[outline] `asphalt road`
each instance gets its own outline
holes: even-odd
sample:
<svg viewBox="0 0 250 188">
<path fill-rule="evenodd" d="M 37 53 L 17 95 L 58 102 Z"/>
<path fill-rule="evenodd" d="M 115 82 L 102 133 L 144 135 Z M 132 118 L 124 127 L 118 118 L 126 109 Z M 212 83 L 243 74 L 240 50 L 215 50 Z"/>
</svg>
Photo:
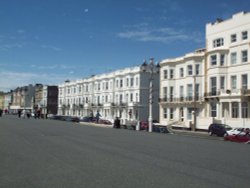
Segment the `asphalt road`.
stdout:
<svg viewBox="0 0 250 188">
<path fill-rule="evenodd" d="M 120 129 L 103 128 L 53 120 L 19 119 L 13 116 L 5 116 L 0 118 L 0 188 L 7 188 L 124 188 L 167 188 L 183 188 L 217 188 L 250 188 L 250 145 L 187 136 L 153 133 L 142 132 Z"/>
</svg>

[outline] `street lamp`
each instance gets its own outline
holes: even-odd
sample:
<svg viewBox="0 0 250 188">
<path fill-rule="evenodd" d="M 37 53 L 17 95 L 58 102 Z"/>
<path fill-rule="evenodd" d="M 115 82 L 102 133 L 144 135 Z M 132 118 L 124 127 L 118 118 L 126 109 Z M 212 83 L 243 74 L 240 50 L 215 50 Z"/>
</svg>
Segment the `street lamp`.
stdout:
<svg viewBox="0 0 250 188">
<path fill-rule="evenodd" d="M 147 131 L 152 132 L 152 127 L 153 121 L 152 114 L 153 94 L 153 85 L 154 75 L 159 73 L 160 67 L 160 65 L 159 64 L 155 65 L 154 63 L 154 59 L 152 58 L 150 58 L 150 61 L 148 65 L 146 61 L 146 59 L 141 66 L 141 69 L 142 71 L 150 74 L 149 83 L 149 116 L 148 118 L 149 130 Z"/>
</svg>

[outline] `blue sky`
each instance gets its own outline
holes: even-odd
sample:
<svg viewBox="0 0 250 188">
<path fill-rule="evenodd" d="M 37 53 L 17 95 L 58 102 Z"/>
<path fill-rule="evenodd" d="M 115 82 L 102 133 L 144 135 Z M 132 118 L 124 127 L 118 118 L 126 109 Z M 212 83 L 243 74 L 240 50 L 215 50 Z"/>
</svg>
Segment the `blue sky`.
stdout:
<svg viewBox="0 0 250 188">
<path fill-rule="evenodd" d="M 74 80 L 87 77 L 93 74 L 98 74 L 108 72 L 122 68 L 139 65 L 146 59 L 154 57 L 156 61 L 181 56 L 198 48 L 203 48 L 205 44 L 205 24 L 213 21 L 217 18 L 228 19 L 233 14 L 242 11 L 250 11 L 250 0 L 212 0 L 208 1 L 194 0 L 91 0 L 0 0 L 0 90 L 8 91 L 17 87 L 35 83 L 50 84 L 59 84 L 67 79 Z"/>
</svg>

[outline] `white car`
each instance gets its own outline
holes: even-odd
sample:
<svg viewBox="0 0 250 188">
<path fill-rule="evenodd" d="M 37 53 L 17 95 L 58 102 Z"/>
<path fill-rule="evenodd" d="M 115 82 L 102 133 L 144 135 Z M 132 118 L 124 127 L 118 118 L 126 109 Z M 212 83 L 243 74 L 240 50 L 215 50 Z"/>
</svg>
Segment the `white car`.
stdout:
<svg viewBox="0 0 250 188">
<path fill-rule="evenodd" d="M 232 129 L 227 131 L 227 135 L 245 135 L 246 134 L 245 129 L 246 128 L 234 128 Z"/>
</svg>

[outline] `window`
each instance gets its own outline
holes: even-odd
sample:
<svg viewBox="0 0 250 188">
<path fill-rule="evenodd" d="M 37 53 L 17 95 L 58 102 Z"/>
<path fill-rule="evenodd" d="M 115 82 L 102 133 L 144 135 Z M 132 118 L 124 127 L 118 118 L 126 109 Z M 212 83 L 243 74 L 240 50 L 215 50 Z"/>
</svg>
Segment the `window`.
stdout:
<svg viewBox="0 0 250 188">
<path fill-rule="evenodd" d="M 187 114 L 187 118 L 188 120 L 192 120 L 192 114 L 193 108 L 188 108 Z"/>
<path fill-rule="evenodd" d="M 121 78 L 120 83 L 120 88 L 124 87 L 123 86 L 123 80 Z"/>
<path fill-rule="evenodd" d="M 217 56 L 215 55 L 211 55 L 210 58 L 210 62 L 211 66 L 215 66 L 217 63 Z"/>
<path fill-rule="evenodd" d="M 222 38 L 217 38 L 219 39 L 215 39 L 213 42 L 213 46 L 214 48 L 219 47 L 224 45 L 224 39 Z"/>
<path fill-rule="evenodd" d="M 180 86 L 180 101 L 184 101 L 184 86 Z"/>
<path fill-rule="evenodd" d="M 216 117 L 217 115 L 217 107 L 216 102 L 211 102 L 210 105 L 211 112 L 210 113 L 211 117 Z"/>
<path fill-rule="evenodd" d="M 120 99 L 119 100 L 121 104 L 123 101 L 123 96 L 124 95 L 120 94 Z"/>
<path fill-rule="evenodd" d="M 237 77 L 235 76 L 231 76 L 231 87 L 232 89 L 236 89 Z"/>
<path fill-rule="evenodd" d="M 242 61 L 243 63 L 248 61 L 248 52 L 249 51 L 245 50 L 241 52 L 242 57 Z"/>
<path fill-rule="evenodd" d="M 242 89 L 245 89 L 246 91 L 248 83 L 248 78 L 247 74 L 243 74 L 245 75 L 242 75 Z"/>
<path fill-rule="evenodd" d="M 163 75 L 164 79 L 168 79 L 168 70 L 163 70 Z"/>
<path fill-rule="evenodd" d="M 128 93 L 125 95 L 126 97 L 125 101 L 128 102 L 129 101 L 128 98 Z"/>
<path fill-rule="evenodd" d="M 237 54 L 238 53 L 234 52 L 232 53 L 231 54 L 231 63 L 232 65 L 237 63 Z"/>
<path fill-rule="evenodd" d="M 188 70 L 188 75 L 193 75 L 193 70 L 191 69 L 193 69 L 192 65 L 189 65 L 187 66 Z"/>
<path fill-rule="evenodd" d="M 133 93 L 131 93 L 130 96 L 130 102 L 133 102 Z"/>
<path fill-rule="evenodd" d="M 187 98 L 188 96 L 187 100 L 189 101 L 192 101 L 193 95 L 193 85 L 192 84 L 188 84 L 187 87 Z"/>
<path fill-rule="evenodd" d="M 210 84 L 211 92 L 211 96 L 215 96 L 217 92 L 217 78 L 215 77 L 211 77 L 211 78 L 210 82 L 211 80 Z"/>
<path fill-rule="evenodd" d="M 82 87 L 80 85 L 78 88 L 78 92 L 81 93 Z"/>
<path fill-rule="evenodd" d="M 167 87 L 163 87 L 163 100 L 166 101 L 167 99 Z"/>
<path fill-rule="evenodd" d="M 134 85 L 134 78 L 131 78 L 130 81 L 131 87 L 135 86 Z"/>
<path fill-rule="evenodd" d="M 167 108 L 163 108 L 163 118 L 166 119 L 167 119 Z"/>
<path fill-rule="evenodd" d="M 248 103 L 247 102 L 243 102 L 241 103 L 241 107 L 242 111 L 241 109 L 242 114 L 242 118 L 248 118 Z"/>
<path fill-rule="evenodd" d="M 220 78 L 220 87 L 221 89 L 225 89 L 225 78 L 226 77 L 222 76 Z"/>
<path fill-rule="evenodd" d="M 127 78 L 126 81 L 126 85 L 128 88 L 129 84 L 129 78 Z"/>
<path fill-rule="evenodd" d="M 174 77 L 174 69 L 170 69 L 170 79 L 173 79 Z"/>
<path fill-rule="evenodd" d="M 244 40 L 248 39 L 248 32 L 247 31 L 243 31 L 242 34 L 242 40 Z"/>
<path fill-rule="evenodd" d="M 236 34 L 232 34 L 231 37 L 231 43 L 233 43 L 237 41 L 237 37 Z"/>
<path fill-rule="evenodd" d="M 237 102 L 232 102 L 232 118 L 238 118 L 239 116 L 239 103 Z"/>
<path fill-rule="evenodd" d="M 172 108 L 170 108 L 170 118 L 171 120 L 174 119 L 174 109 Z"/>
<path fill-rule="evenodd" d="M 172 103 L 174 96 L 174 87 L 171 86 L 170 89 L 170 100 Z"/>
<path fill-rule="evenodd" d="M 220 66 L 224 66 L 225 62 L 225 54 L 221 54 L 220 57 Z"/>
<path fill-rule="evenodd" d="M 116 80 L 116 86 L 118 89 L 119 85 L 119 80 Z"/>
<path fill-rule="evenodd" d="M 140 78 L 136 77 L 136 86 L 140 85 L 139 84 L 139 79 Z"/>
<path fill-rule="evenodd" d="M 180 77 L 184 77 L 184 69 L 182 68 L 180 68 Z"/>
<path fill-rule="evenodd" d="M 200 73 L 200 66 L 201 65 L 197 64 L 195 66 L 196 75 L 199 75 Z"/>
<path fill-rule="evenodd" d="M 195 86 L 195 100 L 198 100 L 199 98 L 199 94 L 200 86 L 201 85 L 197 84 Z"/>
<path fill-rule="evenodd" d="M 110 89 L 109 88 L 109 82 L 106 82 L 106 90 Z"/>
</svg>

